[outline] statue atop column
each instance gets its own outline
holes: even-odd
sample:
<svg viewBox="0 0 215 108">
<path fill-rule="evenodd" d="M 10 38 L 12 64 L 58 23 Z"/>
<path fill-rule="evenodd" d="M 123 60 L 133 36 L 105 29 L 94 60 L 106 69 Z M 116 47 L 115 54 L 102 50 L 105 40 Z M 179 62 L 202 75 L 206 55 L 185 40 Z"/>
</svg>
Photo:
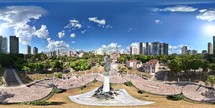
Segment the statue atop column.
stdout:
<svg viewBox="0 0 215 108">
<path fill-rule="evenodd" d="M 107 56 L 104 57 L 104 63 L 103 61 L 104 65 L 104 70 L 105 70 L 104 74 L 105 76 L 109 76 L 110 74 L 110 58 Z"/>
</svg>

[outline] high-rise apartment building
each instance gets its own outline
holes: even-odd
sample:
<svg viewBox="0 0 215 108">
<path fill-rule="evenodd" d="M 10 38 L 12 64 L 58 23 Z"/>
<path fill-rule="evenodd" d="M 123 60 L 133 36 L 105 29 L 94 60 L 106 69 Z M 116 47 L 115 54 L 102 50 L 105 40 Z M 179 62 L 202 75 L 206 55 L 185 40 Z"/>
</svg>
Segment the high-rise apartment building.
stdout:
<svg viewBox="0 0 215 108">
<path fill-rule="evenodd" d="M 10 54 L 19 54 L 19 38 L 15 36 L 10 36 Z"/>
<path fill-rule="evenodd" d="M 36 55 L 38 54 L 38 49 L 39 48 L 35 47 L 33 49 L 33 54 Z"/>
<path fill-rule="evenodd" d="M 96 51 L 96 55 L 104 55 L 104 50 L 101 46 L 101 48 L 98 48 Z"/>
<path fill-rule="evenodd" d="M 145 55 L 168 55 L 168 44 L 167 43 L 153 42 L 151 43 L 148 42 L 144 43 L 140 43 L 139 46 L 140 44 L 139 48 L 140 54 Z"/>
<path fill-rule="evenodd" d="M 2 53 L 7 53 L 8 51 L 8 42 L 7 37 L 3 37 L 2 40 Z"/>
<path fill-rule="evenodd" d="M 209 42 L 208 45 L 208 54 L 213 54 L 213 46 L 211 42 Z"/>
<path fill-rule="evenodd" d="M 31 46 L 27 45 L 27 55 L 31 55 Z"/>
<path fill-rule="evenodd" d="M 182 55 L 187 54 L 187 46 L 183 46 L 182 49 Z"/>
<path fill-rule="evenodd" d="M 2 41 L 3 37 L 1 35 L 0 37 L 0 55 L 2 52 Z"/>
<path fill-rule="evenodd" d="M 139 54 L 146 55 L 147 55 L 146 44 L 146 43 L 141 42 L 139 45 Z"/>
<path fill-rule="evenodd" d="M 136 55 L 140 54 L 139 45 L 140 44 L 135 44 L 131 46 L 130 47 L 130 54 L 132 55 Z"/>
<path fill-rule="evenodd" d="M 186 54 L 194 55 L 198 53 L 197 50 L 187 50 L 187 53 Z"/>
<path fill-rule="evenodd" d="M 7 37 L 4 37 L 0 36 L 0 53 L 7 53 L 7 49 L 8 49 L 7 45 L 8 41 L 7 43 Z"/>
<path fill-rule="evenodd" d="M 213 53 L 215 56 L 215 36 L 213 36 Z"/>
</svg>

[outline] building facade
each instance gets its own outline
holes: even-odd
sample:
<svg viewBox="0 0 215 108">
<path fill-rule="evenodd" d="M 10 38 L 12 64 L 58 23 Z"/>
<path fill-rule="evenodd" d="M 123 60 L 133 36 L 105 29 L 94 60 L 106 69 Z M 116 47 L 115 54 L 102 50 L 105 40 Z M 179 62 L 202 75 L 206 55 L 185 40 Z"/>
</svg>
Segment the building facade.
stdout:
<svg viewBox="0 0 215 108">
<path fill-rule="evenodd" d="M 213 36 L 213 53 L 215 56 L 215 36 Z"/>
<path fill-rule="evenodd" d="M 0 55 L 2 52 L 2 41 L 3 37 L 1 35 L 0 37 Z"/>
<path fill-rule="evenodd" d="M 31 46 L 27 45 L 27 55 L 31 55 Z"/>
<path fill-rule="evenodd" d="M 10 36 L 10 54 L 19 54 L 19 38 L 15 36 Z"/>
<path fill-rule="evenodd" d="M 209 42 L 208 45 L 208 54 L 213 54 L 213 46 L 211 42 Z"/>
<path fill-rule="evenodd" d="M 7 37 L 3 37 L 2 40 L 2 53 L 7 53 L 8 51 L 8 42 Z"/>
<path fill-rule="evenodd" d="M 183 46 L 182 49 L 182 54 L 181 52 L 182 55 L 187 54 L 187 46 Z"/>
<path fill-rule="evenodd" d="M 143 71 L 148 72 L 152 75 L 154 75 L 157 71 L 158 73 L 160 65 L 158 60 L 154 59 L 151 60 L 147 62 L 143 65 Z"/>
<path fill-rule="evenodd" d="M 130 54 L 132 55 L 136 55 L 140 54 L 139 50 L 140 52 L 139 47 L 139 45 L 133 45 L 131 46 L 130 47 Z"/>
<path fill-rule="evenodd" d="M 139 53 L 143 55 L 168 55 L 168 44 L 166 43 L 155 42 L 149 43 L 151 42 L 147 42 L 145 43 L 140 43 L 139 46 Z"/>
<path fill-rule="evenodd" d="M 39 48 L 35 47 L 33 49 L 33 54 L 36 55 L 38 54 L 38 49 Z"/>
</svg>

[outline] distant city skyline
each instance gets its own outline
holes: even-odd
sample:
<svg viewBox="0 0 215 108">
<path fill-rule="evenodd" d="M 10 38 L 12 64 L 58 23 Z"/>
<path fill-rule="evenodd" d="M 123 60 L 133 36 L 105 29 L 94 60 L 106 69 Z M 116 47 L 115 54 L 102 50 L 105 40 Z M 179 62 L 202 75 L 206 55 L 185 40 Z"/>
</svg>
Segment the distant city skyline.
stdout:
<svg viewBox="0 0 215 108">
<path fill-rule="evenodd" d="M 162 43 L 164 42 L 169 44 L 169 54 L 174 53 L 180 54 L 182 46 L 186 46 L 191 50 L 196 50 L 200 53 L 204 50 L 208 50 L 208 44 L 209 42 L 213 43 L 213 37 L 215 34 L 215 1 L 211 0 L 206 0 L 202 1 L 196 0 L 189 0 L 181 2 L 180 0 L 156 0 L 152 1 L 142 0 L 130 0 L 120 1 L 106 0 L 102 1 L 94 0 L 83 0 L 79 1 L 73 0 L 72 1 L 66 0 L 61 1 L 57 0 L 52 1 L 30 0 L 31 1 L 21 0 L 16 2 L 12 1 L 0 1 L 0 35 L 7 37 L 9 41 L 9 36 L 12 35 L 19 37 L 19 52 L 25 54 L 27 53 L 26 48 L 27 45 L 38 48 L 39 52 L 45 51 L 50 51 L 55 49 L 76 50 L 78 49 L 86 51 L 94 51 L 99 48 L 105 46 L 114 47 L 116 46 L 123 50 L 129 50 L 130 46 L 135 43 L 148 42 L 154 42 L 158 41 Z"/>
</svg>

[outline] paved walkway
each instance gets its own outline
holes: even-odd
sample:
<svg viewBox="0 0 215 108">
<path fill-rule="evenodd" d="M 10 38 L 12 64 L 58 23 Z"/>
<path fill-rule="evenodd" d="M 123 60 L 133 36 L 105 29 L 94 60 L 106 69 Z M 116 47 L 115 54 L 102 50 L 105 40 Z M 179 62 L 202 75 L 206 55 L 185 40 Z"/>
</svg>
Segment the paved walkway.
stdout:
<svg viewBox="0 0 215 108">
<path fill-rule="evenodd" d="M 4 74 L 4 78 L 6 82 L 6 85 L 9 86 L 20 86 L 18 85 L 22 84 L 22 82 L 16 73 L 14 69 L 3 69 L 5 70 Z"/>
<path fill-rule="evenodd" d="M 183 91 L 182 91 L 184 95 L 188 98 L 192 100 L 204 102 L 211 102 L 215 103 L 215 90 L 213 89 L 207 88 L 207 87 L 196 84 L 186 84 L 188 85 L 184 86 Z"/>
<path fill-rule="evenodd" d="M 95 89 L 89 92 L 82 94 L 73 96 L 69 96 L 70 99 L 75 102 L 79 104 L 87 105 L 100 106 L 131 106 L 144 105 L 153 104 L 154 102 L 145 101 L 141 100 L 139 100 L 129 95 L 124 89 L 120 89 L 119 91 L 114 91 L 119 95 L 115 96 L 114 95 L 114 99 L 108 99 L 110 100 L 102 99 L 97 99 L 96 97 L 92 97 L 95 93 L 95 92 L 98 88 Z"/>
<path fill-rule="evenodd" d="M 48 81 L 44 80 L 46 81 L 41 81 L 32 85 L 33 86 L 27 87 L 25 85 L 14 87 L 0 87 L 0 103 L 9 103 L 26 102 L 33 101 L 41 99 L 45 97 L 51 92 L 52 88 L 49 87 L 47 83 L 48 82 L 50 81 L 46 80 Z"/>
</svg>

